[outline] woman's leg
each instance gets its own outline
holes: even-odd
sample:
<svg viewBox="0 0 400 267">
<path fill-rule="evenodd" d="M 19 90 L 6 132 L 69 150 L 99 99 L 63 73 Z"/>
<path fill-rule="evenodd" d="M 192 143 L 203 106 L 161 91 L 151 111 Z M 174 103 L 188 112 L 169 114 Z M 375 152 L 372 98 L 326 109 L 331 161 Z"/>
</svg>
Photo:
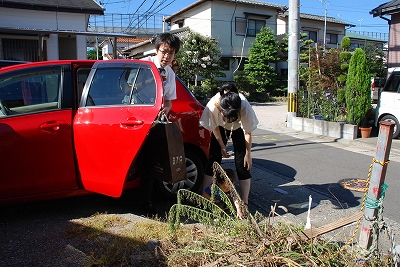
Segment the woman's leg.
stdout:
<svg viewBox="0 0 400 267">
<path fill-rule="evenodd" d="M 251 174 L 249 170 L 244 166 L 244 158 L 246 154 L 246 146 L 244 134 L 243 130 L 244 129 L 240 128 L 232 132 L 232 138 L 234 150 L 235 158 L 235 164 L 238 176 L 241 195 L 241 197 L 244 203 L 248 204 L 248 199 L 250 190 L 251 182 Z"/>
<path fill-rule="evenodd" d="M 251 178 L 244 180 L 239 180 L 239 184 L 241 193 L 241 197 L 244 203 L 247 204 L 248 204 L 248 200 L 251 184 Z"/>
<path fill-rule="evenodd" d="M 217 161 L 220 165 L 221 164 L 222 158 L 221 149 L 219 144 L 214 135 L 214 134 L 211 135 L 210 148 L 209 157 L 205 167 L 205 174 L 203 180 L 203 188 L 202 193 L 204 197 L 204 189 L 208 187 L 212 182 L 213 172 L 213 163 Z M 219 127 L 224 144 L 228 143 L 227 142 L 225 133 L 225 129 L 223 127 Z"/>
</svg>

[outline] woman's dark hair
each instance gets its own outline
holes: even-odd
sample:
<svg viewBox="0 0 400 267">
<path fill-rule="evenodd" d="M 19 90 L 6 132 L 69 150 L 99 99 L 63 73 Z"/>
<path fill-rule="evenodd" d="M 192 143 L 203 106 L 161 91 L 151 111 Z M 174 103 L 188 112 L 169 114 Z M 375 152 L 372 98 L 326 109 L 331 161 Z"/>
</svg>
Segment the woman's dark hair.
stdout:
<svg viewBox="0 0 400 267">
<path fill-rule="evenodd" d="M 162 44 L 167 44 L 176 51 L 174 52 L 177 53 L 178 53 L 180 49 L 180 41 L 179 37 L 173 34 L 169 33 L 162 33 L 158 35 L 157 36 L 155 40 L 155 47 L 157 51 L 161 45 Z"/>
<path fill-rule="evenodd" d="M 239 119 L 241 106 L 241 100 L 239 94 L 235 92 L 229 92 L 227 93 L 222 95 L 219 102 L 220 106 L 222 110 L 221 111 L 225 119 L 228 123 L 234 122 Z"/>
<path fill-rule="evenodd" d="M 225 83 L 221 86 L 219 91 L 221 96 L 226 93 L 225 92 L 225 91 L 230 92 L 238 93 L 238 91 L 235 84 L 232 82 L 228 82 L 226 83 Z"/>
</svg>

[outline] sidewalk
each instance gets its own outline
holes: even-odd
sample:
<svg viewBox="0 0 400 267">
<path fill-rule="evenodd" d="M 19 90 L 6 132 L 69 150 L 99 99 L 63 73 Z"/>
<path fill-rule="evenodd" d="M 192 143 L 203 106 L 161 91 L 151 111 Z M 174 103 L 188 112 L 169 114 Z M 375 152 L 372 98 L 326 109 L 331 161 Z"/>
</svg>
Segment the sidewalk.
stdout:
<svg viewBox="0 0 400 267">
<path fill-rule="evenodd" d="M 340 139 L 319 135 L 299 131 L 286 127 L 287 106 L 287 102 L 273 102 L 271 103 L 251 103 L 259 121 L 258 128 L 265 130 L 282 133 L 290 136 L 316 142 L 323 142 L 328 145 L 366 155 L 373 157 L 375 156 L 377 141 L 377 130 L 373 131 L 370 138 L 358 138 L 354 140 Z M 393 139 L 390 154 L 390 161 L 400 162 L 400 139 Z"/>
</svg>

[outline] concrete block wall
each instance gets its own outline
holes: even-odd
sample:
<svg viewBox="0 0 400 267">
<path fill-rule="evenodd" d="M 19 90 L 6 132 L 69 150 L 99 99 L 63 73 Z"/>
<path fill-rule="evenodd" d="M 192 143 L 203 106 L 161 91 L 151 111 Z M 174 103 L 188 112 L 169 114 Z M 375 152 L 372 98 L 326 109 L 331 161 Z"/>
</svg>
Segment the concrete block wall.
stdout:
<svg viewBox="0 0 400 267">
<path fill-rule="evenodd" d="M 321 120 L 312 119 L 299 117 L 292 117 L 292 128 L 296 130 L 332 137 L 353 140 L 357 138 L 357 126 L 340 122 L 332 122 Z"/>
</svg>

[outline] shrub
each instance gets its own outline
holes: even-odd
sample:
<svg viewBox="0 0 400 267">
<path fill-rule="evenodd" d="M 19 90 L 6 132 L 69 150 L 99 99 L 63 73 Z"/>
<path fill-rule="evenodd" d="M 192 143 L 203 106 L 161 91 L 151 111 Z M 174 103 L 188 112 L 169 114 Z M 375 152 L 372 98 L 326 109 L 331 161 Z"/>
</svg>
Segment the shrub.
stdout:
<svg viewBox="0 0 400 267">
<path fill-rule="evenodd" d="M 360 125 L 361 121 L 365 119 L 367 112 L 371 105 L 371 95 L 370 88 L 371 82 L 366 59 L 365 52 L 361 48 L 357 48 L 351 58 L 346 82 L 346 105 L 348 108 L 348 122 L 356 125 Z"/>
</svg>

